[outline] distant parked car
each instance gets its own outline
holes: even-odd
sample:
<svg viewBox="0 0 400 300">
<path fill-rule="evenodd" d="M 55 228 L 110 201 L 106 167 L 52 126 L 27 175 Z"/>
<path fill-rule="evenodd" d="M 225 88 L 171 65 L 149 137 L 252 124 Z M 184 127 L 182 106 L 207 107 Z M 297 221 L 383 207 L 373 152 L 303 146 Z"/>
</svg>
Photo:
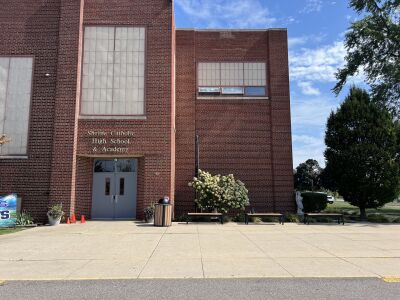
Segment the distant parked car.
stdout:
<svg viewBox="0 0 400 300">
<path fill-rule="evenodd" d="M 333 204 L 335 200 L 334 196 L 328 195 L 327 197 L 327 201 L 329 204 Z"/>
</svg>

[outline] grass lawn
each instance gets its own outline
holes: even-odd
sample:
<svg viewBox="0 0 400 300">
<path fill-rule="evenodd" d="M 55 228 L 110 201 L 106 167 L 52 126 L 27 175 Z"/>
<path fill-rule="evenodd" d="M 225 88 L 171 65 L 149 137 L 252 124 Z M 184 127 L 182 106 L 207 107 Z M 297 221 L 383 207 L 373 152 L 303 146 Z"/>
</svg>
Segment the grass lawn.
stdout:
<svg viewBox="0 0 400 300">
<path fill-rule="evenodd" d="M 387 204 L 381 208 L 375 209 L 367 209 L 367 215 L 373 216 L 376 215 L 382 215 L 387 218 L 391 221 L 400 217 L 400 202 L 392 202 Z M 325 210 L 325 212 L 338 212 L 343 213 L 346 215 L 352 215 L 355 217 L 359 217 L 359 208 L 351 205 L 347 202 L 341 201 L 336 201 L 332 204 L 329 204 Z"/>
<path fill-rule="evenodd" d="M 0 235 L 10 234 L 18 232 L 24 230 L 24 228 L 0 228 Z"/>
</svg>

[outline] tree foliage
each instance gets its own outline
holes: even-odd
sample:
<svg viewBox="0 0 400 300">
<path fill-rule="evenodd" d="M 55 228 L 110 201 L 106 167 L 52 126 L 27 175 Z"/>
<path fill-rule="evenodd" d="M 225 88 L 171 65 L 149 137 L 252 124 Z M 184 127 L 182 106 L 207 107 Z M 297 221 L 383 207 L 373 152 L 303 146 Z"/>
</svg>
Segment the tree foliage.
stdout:
<svg viewBox="0 0 400 300">
<path fill-rule="evenodd" d="M 199 208 L 212 210 L 216 209 L 220 212 L 226 213 L 231 209 L 243 209 L 249 205 L 248 191 L 242 181 L 236 180 L 232 174 L 226 176 L 216 175 L 211 175 L 210 173 L 199 170 L 199 176 L 194 178 L 188 185 L 193 187 L 196 193 L 196 197 L 195 201 Z"/>
<path fill-rule="evenodd" d="M 349 94 L 338 110 L 334 113 L 332 112 L 328 120 L 325 141 L 327 147 L 325 154 L 327 165 L 326 170 L 328 170 L 340 195 L 347 201 L 360 208 L 361 217 L 365 217 L 365 208 L 377 208 L 396 199 L 400 191 L 399 139 L 398 138 L 399 123 L 394 121 L 389 112 L 385 109 L 372 102 L 367 92 L 358 88 L 352 87 Z"/>
<path fill-rule="evenodd" d="M 320 176 L 322 169 L 317 161 L 313 159 L 309 159 L 299 165 L 295 170 L 294 177 L 294 181 L 295 189 L 304 191 L 307 190 L 311 191 L 320 188 Z"/>
<path fill-rule="evenodd" d="M 374 101 L 383 104 L 397 115 L 400 113 L 400 0 L 350 0 L 350 6 L 363 17 L 361 19 L 352 23 L 345 37 L 345 46 L 347 50 L 346 63 L 344 67 L 338 70 L 336 76 L 338 81 L 333 90 L 337 94 L 342 90 L 348 78 L 363 70 L 366 76 L 367 83 L 370 84 L 373 98 Z"/>
<path fill-rule="evenodd" d="M 302 192 L 301 195 L 303 199 L 302 201 L 303 205 L 303 210 L 305 213 L 314 212 L 319 212 L 323 210 L 327 207 L 328 202 L 327 201 L 327 194 L 318 192 Z"/>
</svg>

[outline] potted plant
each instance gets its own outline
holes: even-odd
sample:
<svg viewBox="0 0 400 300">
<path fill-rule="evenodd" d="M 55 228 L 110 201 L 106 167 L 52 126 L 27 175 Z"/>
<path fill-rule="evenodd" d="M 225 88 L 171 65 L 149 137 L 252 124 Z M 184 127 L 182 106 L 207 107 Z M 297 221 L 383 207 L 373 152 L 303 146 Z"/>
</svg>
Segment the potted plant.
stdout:
<svg viewBox="0 0 400 300">
<path fill-rule="evenodd" d="M 49 210 L 47 213 L 48 219 L 51 226 L 59 225 L 62 217 L 63 217 L 64 213 L 62 209 L 62 204 L 55 204 L 49 208 Z"/>
<path fill-rule="evenodd" d="M 152 204 L 144 209 L 145 218 L 145 222 L 148 223 L 152 223 L 154 222 L 154 218 L 155 206 L 153 202 Z"/>
<path fill-rule="evenodd" d="M 33 218 L 27 211 L 23 210 L 22 212 L 18 213 L 17 212 L 16 225 L 18 227 L 35 227 L 38 225 L 34 223 L 34 219 Z"/>
</svg>

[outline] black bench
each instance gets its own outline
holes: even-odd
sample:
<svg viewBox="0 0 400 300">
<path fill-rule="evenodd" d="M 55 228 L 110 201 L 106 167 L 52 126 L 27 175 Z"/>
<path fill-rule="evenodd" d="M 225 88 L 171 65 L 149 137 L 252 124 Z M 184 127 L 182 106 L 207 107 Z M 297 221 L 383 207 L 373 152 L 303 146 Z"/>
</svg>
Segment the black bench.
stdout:
<svg viewBox="0 0 400 300">
<path fill-rule="evenodd" d="M 304 216 L 304 224 L 310 224 L 310 217 L 316 218 L 317 217 L 327 217 L 336 218 L 339 225 L 341 222 L 344 226 L 344 215 L 340 213 L 305 213 Z"/>
<path fill-rule="evenodd" d="M 222 213 L 214 212 L 201 212 L 197 213 L 187 213 L 187 224 L 188 224 L 190 219 L 191 221 L 193 217 L 207 217 L 214 218 L 212 217 L 218 218 L 221 224 L 223 224 L 223 215 Z"/>
<path fill-rule="evenodd" d="M 279 223 L 283 225 L 284 225 L 284 215 L 280 213 L 264 213 L 248 212 L 250 213 L 245 213 L 245 224 L 248 224 L 249 222 L 249 218 L 252 217 L 275 217 L 279 219 Z"/>
</svg>

